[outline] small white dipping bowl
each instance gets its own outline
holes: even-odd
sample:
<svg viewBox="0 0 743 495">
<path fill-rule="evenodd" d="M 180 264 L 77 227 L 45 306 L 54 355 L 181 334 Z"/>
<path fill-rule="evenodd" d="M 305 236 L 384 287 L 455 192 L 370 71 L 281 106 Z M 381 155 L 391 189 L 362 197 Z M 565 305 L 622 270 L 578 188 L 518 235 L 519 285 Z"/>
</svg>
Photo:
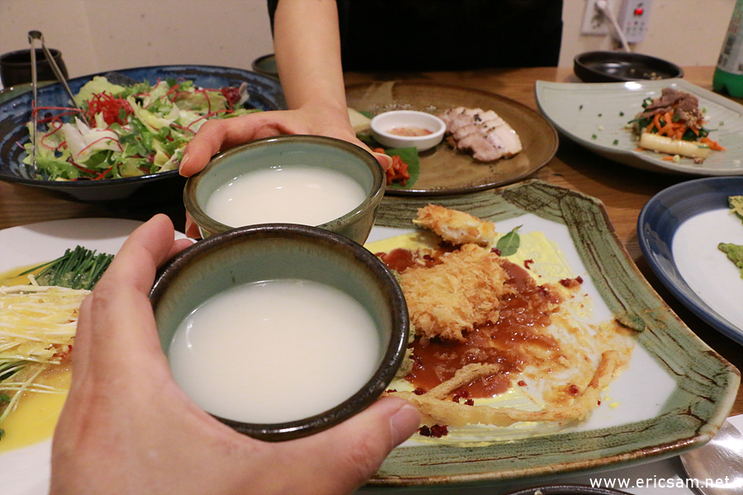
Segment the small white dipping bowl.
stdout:
<svg viewBox="0 0 743 495">
<path fill-rule="evenodd" d="M 426 112 L 401 110 L 385 112 L 374 117 L 370 124 L 374 138 L 382 145 L 392 148 L 404 148 L 415 147 L 420 151 L 424 151 L 434 147 L 442 141 L 446 128 L 445 123 L 437 117 Z M 391 133 L 396 128 L 411 128 L 426 129 L 432 133 L 420 136 L 405 136 Z"/>
</svg>

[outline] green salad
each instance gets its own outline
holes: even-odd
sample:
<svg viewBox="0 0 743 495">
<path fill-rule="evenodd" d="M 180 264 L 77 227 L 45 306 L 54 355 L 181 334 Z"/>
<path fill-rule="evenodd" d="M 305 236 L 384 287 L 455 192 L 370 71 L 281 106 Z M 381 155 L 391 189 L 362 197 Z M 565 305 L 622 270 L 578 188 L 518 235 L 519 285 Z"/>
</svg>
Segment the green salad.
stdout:
<svg viewBox="0 0 743 495">
<path fill-rule="evenodd" d="M 203 124 L 210 119 L 232 117 L 260 110 L 242 108 L 248 97 L 246 82 L 240 86 L 215 89 L 197 88 L 192 81 L 160 80 L 154 85 L 145 82 L 124 86 L 110 83 L 105 77 L 96 76 L 81 88 L 74 98 L 81 112 L 74 108 L 42 107 L 35 108 L 38 122 L 37 150 L 36 161 L 38 173 L 36 178 L 49 180 L 110 179 L 140 176 L 177 169 L 185 146 Z M 29 122 L 30 142 L 25 145 L 27 156 L 22 161 L 26 164 L 33 164 L 34 122 Z"/>
</svg>

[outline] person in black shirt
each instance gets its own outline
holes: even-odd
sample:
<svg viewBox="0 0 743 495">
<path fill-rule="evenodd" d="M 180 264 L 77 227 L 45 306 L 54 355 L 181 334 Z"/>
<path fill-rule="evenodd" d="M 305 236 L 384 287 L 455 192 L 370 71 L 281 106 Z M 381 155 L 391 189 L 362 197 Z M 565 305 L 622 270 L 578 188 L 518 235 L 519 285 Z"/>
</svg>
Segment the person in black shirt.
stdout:
<svg viewBox="0 0 743 495">
<path fill-rule="evenodd" d="M 344 71 L 442 71 L 513 67 L 557 66 L 561 44 L 563 0 L 337 0 L 343 67 Z M 280 0 L 268 0 L 269 15 L 273 26 L 274 14 Z"/>
</svg>

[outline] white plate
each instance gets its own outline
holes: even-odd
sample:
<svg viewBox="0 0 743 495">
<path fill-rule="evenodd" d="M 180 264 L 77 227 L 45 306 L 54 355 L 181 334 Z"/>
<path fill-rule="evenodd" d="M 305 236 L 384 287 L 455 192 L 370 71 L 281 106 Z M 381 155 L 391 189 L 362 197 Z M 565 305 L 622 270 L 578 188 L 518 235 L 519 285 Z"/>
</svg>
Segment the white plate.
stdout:
<svg viewBox="0 0 743 495">
<path fill-rule="evenodd" d="M 663 283 L 683 304 L 716 329 L 739 343 L 743 344 L 743 282 L 740 271 L 716 246 L 721 242 L 743 245 L 743 222 L 729 211 L 728 196 L 743 195 L 743 177 L 709 177 L 683 182 L 665 189 L 649 200 L 641 212 L 638 221 L 638 239 L 644 255 L 652 269 Z"/>
<path fill-rule="evenodd" d="M 535 87 L 537 104 L 542 112 L 561 134 L 604 157 L 633 167 L 656 172 L 689 174 L 699 176 L 743 175 L 743 105 L 681 79 L 669 79 L 657 81 L 637 81 L 621 83 L 561 83 L 537 81 Z M 701 164 L 694 164 L 692 159 L 684 158 L 678 163 L 661 160 L 664 155 L 650 151 L 636 151 L 638 143 L 625 125 L 642 110 L 642 103 L 645 98 L 660 96 L 662 88 L 670 87 L 690 93 L 698 97 L 700 108 L 706 110 L 706 128 L 711 131 L 709 136 L 727 149 L 722 152 L 714 152 Z"/>
<path fill-rule="evenodd" d="M 65 250 L 80 245 L 99 252 L 113 254 L 117 253 L 126 238 L 142 222 L 119 219 L 88 218 L 51 221 L 0 230 L 0 274 L 18 267 L 28 266 L 52 260 L 64 254 Z M 25 448 L 0 454 L 0 492 L 4 495 L 39 495 L 48 493 L 50 469 L 51 440 L 46 440 Z"/>
</svg>

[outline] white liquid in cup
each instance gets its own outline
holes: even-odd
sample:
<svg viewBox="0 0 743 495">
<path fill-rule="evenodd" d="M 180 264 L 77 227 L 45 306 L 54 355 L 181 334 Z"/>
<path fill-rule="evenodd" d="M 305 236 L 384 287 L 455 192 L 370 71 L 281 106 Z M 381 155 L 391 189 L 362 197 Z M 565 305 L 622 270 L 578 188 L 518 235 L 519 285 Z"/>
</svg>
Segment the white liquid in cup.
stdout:
<svg viewBox="0 0 743 495">
<path fill-rule="evenodd" d="M 212 193 L 205 206 L 205 212 L 213 219 L 225 225 L 233 227 L 265 223 L 290 223 L 317 226 L 334 220 L 352 211 L 364 201 L 367 195 L 362 186 L 350 177 L 339 171 L 318 167 L 297 165 L 252 171 L 238 176 Z"/>
<path fill-rule="evenodd" d="M 278 423 L 303 419 L 329 410 L 351 397 L 372 377 L 378 365 L 381 353 L 380 337 L 373 319 L 360 303 L 340 290 L 314 281 L 294 279 L 282 279 L 236 286 L 212 297 L 192 312 L 178 327 L 169 351 L 169 361 L 175 380 L 190 397 L 207 412 L 226 419 L 259 424 Z"/>
</svg>

